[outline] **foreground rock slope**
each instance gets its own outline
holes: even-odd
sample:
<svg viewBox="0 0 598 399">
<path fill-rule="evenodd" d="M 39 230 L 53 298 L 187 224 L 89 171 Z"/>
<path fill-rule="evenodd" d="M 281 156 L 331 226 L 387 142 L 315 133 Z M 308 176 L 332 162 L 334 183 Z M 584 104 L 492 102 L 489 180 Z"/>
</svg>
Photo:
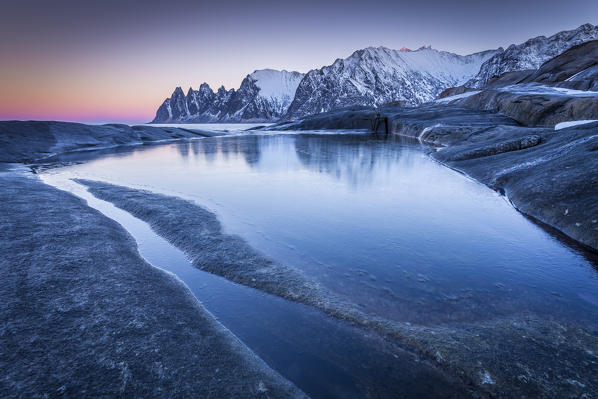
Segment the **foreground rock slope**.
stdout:
<svg viewBox="0 0 598 399">
<path fill-rule="evenodd" d="M 4 255 L 0 260 L 0 312 L 3 324 L 0 334 L 0 397 L 104 397 L 306 397 L 302 392 L 267 366 L 209 314 L 177 278 L 146 263 L 139 255 L 134 241 L 121 226 L 87 206 L 83 200 L 43 184 L 37 178 L 5 171 L 0 177 L 0 250 Z"/>
</svg>

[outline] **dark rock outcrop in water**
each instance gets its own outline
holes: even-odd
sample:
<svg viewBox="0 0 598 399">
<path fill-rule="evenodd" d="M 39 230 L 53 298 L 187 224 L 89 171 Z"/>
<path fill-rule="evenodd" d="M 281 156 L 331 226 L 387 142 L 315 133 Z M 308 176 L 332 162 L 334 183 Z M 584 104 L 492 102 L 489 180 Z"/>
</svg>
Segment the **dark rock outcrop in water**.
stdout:
<svg viewBox="0 0 598 399">
<path fill-rule="evenodd" d="M 44 184 L 32 176 L 0 173 L 0 315 L 2 322 L 0 333 L 0 396 L 5 398 L 88 397 L 149 397 L 162 398 L 185 397 L 306 397 L 302 392 L 270 368 L 208 313 L 183 284 L 174 276 L 148 264 L 139 255 L 135 242 L 120 225 L 87 206 L 83 200 Z"/>
</svg>

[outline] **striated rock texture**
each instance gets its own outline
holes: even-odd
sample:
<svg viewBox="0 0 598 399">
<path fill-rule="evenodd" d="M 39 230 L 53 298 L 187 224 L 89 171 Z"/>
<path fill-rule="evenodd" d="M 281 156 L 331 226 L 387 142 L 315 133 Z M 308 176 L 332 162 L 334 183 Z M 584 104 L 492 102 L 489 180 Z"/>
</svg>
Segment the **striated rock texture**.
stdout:
<svg viewBox="0 0 598 399">
<path fill-rule="evenodd" d="M 391 102 L 399 102 L 409 105 L 417 105 L 434 99 L 441 91 L 464 83 L 477 73 L 482 63 L 493 55 L 495 51 L 490 51 L 464 56 L 423 47 L 415 51 L 403 50 L 393 50 L 383 47 L 371 47 L 355 52 L 346 59 L 338 59 L 331 65 L 308 72 L 299 85 L 293 101 L 284 117 L 286 119 L 292 119 L 350 106 L 377 106 Z"/>
<path fill-rule="evenodd" d="M 0 295 L 0 315 L 2 322 L 0 333 L 0 398 L 107 397 L 145 397 L 158 398 L 189 397 L 306 397 L 301 391 L 270 368 L 216 320 L 197 300 L 183 283 L 174 276 L 148 264 L 140 257 L 133 239 L 120 225 L 87 206 L 85 201 L 46 185 L 31 176 L 0 173 Z"/>
<path fill-rule="evenodd" d="M 480 88 L 493 78 L 512 71 L 533 70 L 537 69 L 545 62 L 572 47 L 588 41 L 598 39 L 598 27 L 591 24 L 584 24 L 578 28 L 570 31 L 563 31 L 549 37 L 541 36 L 531 39 L 521 44 L 509 46 L 506 50 L 501 49 L 489 59 L 482 64 L 478 73 L 464 85 L 470 87 Z"/>
<path fill-rule="evenodd" d="M 298 72 L 278 71 L 270 69 L 256 71 L 246 77 L 238 90 L 233 89 L 227 90 L 222 86 L 215 92 L 204 82 L 197 91 L 189 88 L 186 96 L 180 87 L 176 88 L 171 97 L 166 99 L 159 108 L 152 123 L 192 122 L 259 122 L 276 120 L 285 113 L 293 98 L 297 87 L 304 74 Z"/>
</svg>

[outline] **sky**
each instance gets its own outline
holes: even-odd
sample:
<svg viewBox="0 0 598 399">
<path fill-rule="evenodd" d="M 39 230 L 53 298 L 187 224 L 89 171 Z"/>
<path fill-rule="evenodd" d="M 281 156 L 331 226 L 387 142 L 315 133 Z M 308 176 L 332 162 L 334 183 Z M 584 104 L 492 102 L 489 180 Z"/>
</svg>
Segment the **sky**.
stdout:
<svg viewBox="0 0 598 399">
<path fill-rule="evenodd" d="M 0 120 L 14 119 L 62 120 L 88 122 L 146 122 L 152 120 L 159 105 L 177 86 L 198 88 L 203 81 L 213 87 L 238 88 L 242 79 L 256 69 L 271 68 L 304 72 L 330 64 L 337 58 L 345 58 L 357 49 L 374 46 L 418 48 L 424 45 L 461 54 L 508 46 L 539 35 L 550 35 L 562 30 L 573 29 L 585 23 L 598 24 L 598 0 L 530 0 L 472 1 L 427 0 L 297 1 L 159 1 L 3 0 L 0 7 Z"/>
</svg>

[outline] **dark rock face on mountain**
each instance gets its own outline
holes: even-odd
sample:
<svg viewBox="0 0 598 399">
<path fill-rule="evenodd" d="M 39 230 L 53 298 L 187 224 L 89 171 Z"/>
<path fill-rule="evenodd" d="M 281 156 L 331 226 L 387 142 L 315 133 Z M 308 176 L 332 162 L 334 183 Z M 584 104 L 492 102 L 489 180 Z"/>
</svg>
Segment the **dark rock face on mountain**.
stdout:
<svg viewBox="0 0 598 399">
<path fill-rule="evenodd" d="M 245 78 L 238 90 L 221 87 L 215 92 L 204 82 L 198 90 L 189 89 L 186 96 L 180 87 L 176 88 L 171 97 L 165 100 L 158 110 L 152 123 L 205 122 L 263 122 L 272 121 L 280 118 L 287 109 L 295 95 L 295 91 L 303 74 L 295 72 L 268 70 L 257 70 Z"/>
<path fill-rule="evenodd" d="M 522 44 L 509 46 L 506 50 L 499 49 L 498 53 L 483 63 L 478 73 L 470 80 L 466 84 L 466 86 L 478 88 L 482 87 L 493 78 L 501 75 L 507 72 L 527 70 L 536 70 L 545 62 L 572 47 L 588 41 L 598 39 L 598 27 L 591 24 L 585 24 L 574 30 L 568 31 L 563 31 L 549 37 L 540 36 L 529 40 Z"/>
<path fill-rule="evenodd" d="M 478 71 L 481 64 L 493 55 L 495 51 L 490 51 L 463 56 L 423 47 L 416 51 L 394 50 L 382 47 L 370 48 L 356 51 L 347 59 L 338 59 L 331 65 L 308 72 L 299 85 L 295 97 L 284 118 L 293 119 L 350 106 L 376 106 L 395 101 L 401 101 L 408 105 L 416 105 L 432 100 L 444 89 L 464 83 Z"/>
<path fill-rule="evenodd" d="M 525 80 L 525 82 L 534 82 L 579 90 L 587 90 L 598 91 L 598 40 L 594 40 L 574 46 L 560 55 L 544 63 L 535 73 Z"/>
</svg>

